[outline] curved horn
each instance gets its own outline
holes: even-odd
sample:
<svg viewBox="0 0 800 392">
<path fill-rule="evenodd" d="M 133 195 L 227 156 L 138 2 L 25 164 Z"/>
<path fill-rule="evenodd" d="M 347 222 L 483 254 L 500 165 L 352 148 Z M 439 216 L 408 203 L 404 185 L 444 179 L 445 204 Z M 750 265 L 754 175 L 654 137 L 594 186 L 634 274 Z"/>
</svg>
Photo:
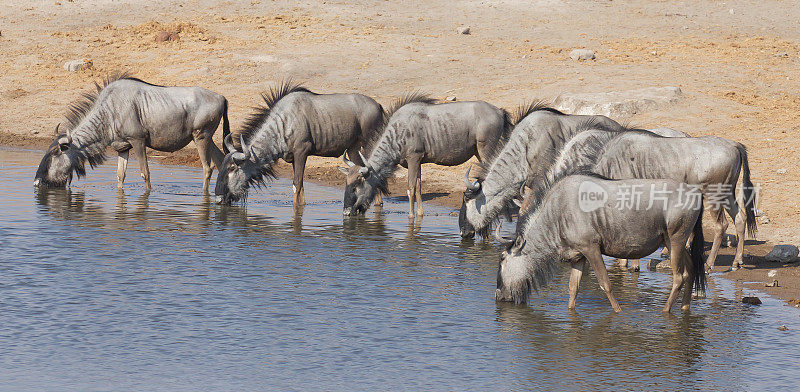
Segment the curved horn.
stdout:
<svg viewBox="0 0 800 392">
<path fill-rule="evenodd" d="M 250 150 L 247 146 L 244 139 L 243 135 L 240 134 L 240 142 L 244 156 L 244 159 L 250 159 L 252 155 Z"/>
<path fill-rule="evenodd" d="M 367 158 L 362 154 L 360 150 L 359 151 L 359 156 L 364 164 L 365 167 L 367 164 Z"/>
<path fill-rule="evenodd" d="M 464 177 L 466 189 L 474 192 L 479 190 L 481 186 L 481 184 L 477 181 L 470 183 L 469 178 L 469 176 L 472 166 L 471 164 L 470 166 L 466 172 Z"/>
<path fill-rule="evenodd" d="M 54 136 L 58 136 L 59 135 L 59 131 L 60 123 L 58 123 L 55 128 L 54 132 Z"/>
<path fill-rule="evenodd" d="M 344 162 L 345 163 L 346 163 L 348 167 L 352 167 L 355 166 L 355 163 L 348 159 L 345 152 L 344 154 L 343 152 L 342 158 Z"/>
<path fill-rule="evenodd" d="M 238 151 L 232 142 L 231 134 L 229 134 L 224 137 L 223 141 L 229 152 L 233 152 Z"/>
<path fill-rule="evenodd" d="M 495 239 L 502 244 L 502 245 L 507 246 L 511 245 L 514 241 L 514 239 L 506 238 L 502 236 L 500 232 L 503 223 L 499 223 L 495 230 L 494 235 Z"/>
</svg>

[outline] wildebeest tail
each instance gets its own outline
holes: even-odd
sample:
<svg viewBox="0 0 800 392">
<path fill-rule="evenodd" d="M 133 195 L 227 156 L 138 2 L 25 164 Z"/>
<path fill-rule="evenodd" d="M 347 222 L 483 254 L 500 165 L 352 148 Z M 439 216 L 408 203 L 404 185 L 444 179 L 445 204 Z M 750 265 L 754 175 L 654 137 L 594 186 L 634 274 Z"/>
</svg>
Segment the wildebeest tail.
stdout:
<svg viewBox="0 0 800 392">
<path fill-rule="evenodd" d="M 690 255 L 694 270 L 695 273 L 693 285 L 696 292 L 701 293 L 705 293 L 706 281 L 705 262 L 703 258 L 704 248 L 705 244 L 702 227 L 703 211 L 701 207 L 693 229 L 693 238 L 690 247 Z M 702 197 L 700 205 L 702 206 Z"/>
<path fill-rule="evenodd" d="M 747 227 L 748 234 L 751 238 L 755 237 L 757 231 L 755 211 L 754 188 L 750 178 L 750 173 L 747 149 L 744 145 L 737 143 L 737 149 L 739 152 L 742 170 L 742 185 L 743 195 L 745 202 L 746 228 Z"/>
<path fill-rule="evenodd" d="M 222 115 L 223 119 L 223 152 L 226 156 L 230 152 L 224 142 L 225 138 L 230 134 L 230 126 L 228 116 L 228 103 L 227 99 L 224 100 L 223 113 Z"/>
</svg>

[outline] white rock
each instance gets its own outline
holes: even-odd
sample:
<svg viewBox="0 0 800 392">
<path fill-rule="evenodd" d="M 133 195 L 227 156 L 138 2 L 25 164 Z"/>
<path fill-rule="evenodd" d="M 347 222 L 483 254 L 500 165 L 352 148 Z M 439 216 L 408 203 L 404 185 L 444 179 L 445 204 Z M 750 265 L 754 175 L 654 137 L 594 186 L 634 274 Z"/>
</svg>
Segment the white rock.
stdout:
<svg viewBox="0 0 800 392">
<path fill-rule="evenodd" d="M 574 49 L 569 54 L 570 58 L 576 61 L 587 60 L 591 60 L 595 59 L 595 54 L 592 50 L 586 49 Z"/>
<path fill-rule="evenodd" d="M 457 97 L 453 96 L 449 96 L 445 98 L 445 101 L 448 101 L 453 102 L 457 100 Z"/>
<path fill-rule="evenodd" d="M 680 87 L 653 87 L 634 90 L 600 93 L 565 93 L 558 97 L 554 103 L 557 109 L 571 114 L 592 115 L 600 114 L 614 118 L 632 116 L 636 114 L 658 109 L 665 106 L 673 104 L 679 101 L 683 95 Z"/>
<path fill-rule="evenodd" d="M 774 278 L 777 274 L 777 270 L 770 270 L 768 273 L 768 277 L 770 278 Z"/>
<path fill-rule="evenodd" d="M 775 245 L 771 251 L 764 258 L 768 261 L 786 263 L 790 263 L 796 261 L 798 256 L 800 252 L 796 246 L 792 245 Z"/>
<path fill-rule="evenodd" d="M 461 26 L 463 27 L 459 27 L 457 30 L 458 33 L 464 35 L 469 35 L 471 31 L 471 28 L 468 26 Z"/>
<path fill-rule="evenodd" d="M 787 169 L 783 168 L 777 170 L 777 174 L 785 174 L 787 171 Z"/>
<path fill-rule="evenodd" d="M 93 64 L 91 60 L 87 59 L 79 59 L 75 60 L 66 61 L 63 67 L 65 70 L 73 72 L 91 68 Z"/>
<path fill-rule="evenodd" d="M 770 218 L 765 215 L 763 216 L 761 216 L 759 222 L 761 224 L 766 224 L 770 223 Z"/>
</svg>

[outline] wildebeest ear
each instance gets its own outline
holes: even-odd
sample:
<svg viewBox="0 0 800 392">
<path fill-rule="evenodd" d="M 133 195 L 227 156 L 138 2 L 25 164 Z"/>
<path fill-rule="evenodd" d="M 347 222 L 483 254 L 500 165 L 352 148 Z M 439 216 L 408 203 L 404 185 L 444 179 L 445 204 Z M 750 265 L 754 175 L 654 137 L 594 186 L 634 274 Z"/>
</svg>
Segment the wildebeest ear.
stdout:
<svg viewBox="0 0 800 392">
<path fill-rule="evenodd" d="M 342 167 L 338 167 L 339 171 L 340 171 L 346 175 L 349 174 L 349 170 L 346 168 Z"/>
</svg>

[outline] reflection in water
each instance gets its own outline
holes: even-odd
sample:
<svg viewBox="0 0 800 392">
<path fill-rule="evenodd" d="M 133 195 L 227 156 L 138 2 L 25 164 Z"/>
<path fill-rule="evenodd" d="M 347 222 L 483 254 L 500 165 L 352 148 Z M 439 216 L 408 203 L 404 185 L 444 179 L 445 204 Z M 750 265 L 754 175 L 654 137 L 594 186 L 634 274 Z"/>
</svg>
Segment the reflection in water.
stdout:
<svg viewBox="0 0 800 392">
<path fill-rule="evenodd" d="M 660 309 L 666 299 L 670 281 L 668 274 L 646 271 L 634 275 L 612 265 L 608 272 L 624 313 L 613 315 L 591 272 L 584 275 L 577 311 L 566 310 L 568 270 L 560 271 L 549 286 L 533 296 L 528 307 L 492 301 L 499 253 L 494 243 L 460 239 L 455 218 L 433 205 L 423 220 L 407 220 L 406 204 L 387 201 L 382 210 L 365 216 L 342 217 L 339 191 L 307 184 L 310 203 L 296 211 L 284 191 L 290 183 L 283 179 L 252 195 L 246 205 L 221 206 L 196 191 L 197 169 L 152 165 L 153 178 L 166 178 L 148 194 L 138 181 L 117 192 L 112 165 L 102 166 L 69 189 L 31 190 L 30 177 L 38 163 L 36 153 L 0 151 L 0 217 L 0 244 L 4 256 L 0 262 L 0 348 L 0 377 L 6 390 L 21 390 L 125 390 L 297 390 L 300 379 L 303 389 L 370 390 L 751 390 L 794 386 L 793 367 L 773 364 L 794 362 L 798 335 L 777 331 L 776 322 L 800 331 L 798 312 L 766 297 L 761 307 L 746 307 L 737 300 L 748 289 L 715 276 L 709 280 L 708 298 L 699 300 L 692 311 L 662 315 Z"/>
</svg>

